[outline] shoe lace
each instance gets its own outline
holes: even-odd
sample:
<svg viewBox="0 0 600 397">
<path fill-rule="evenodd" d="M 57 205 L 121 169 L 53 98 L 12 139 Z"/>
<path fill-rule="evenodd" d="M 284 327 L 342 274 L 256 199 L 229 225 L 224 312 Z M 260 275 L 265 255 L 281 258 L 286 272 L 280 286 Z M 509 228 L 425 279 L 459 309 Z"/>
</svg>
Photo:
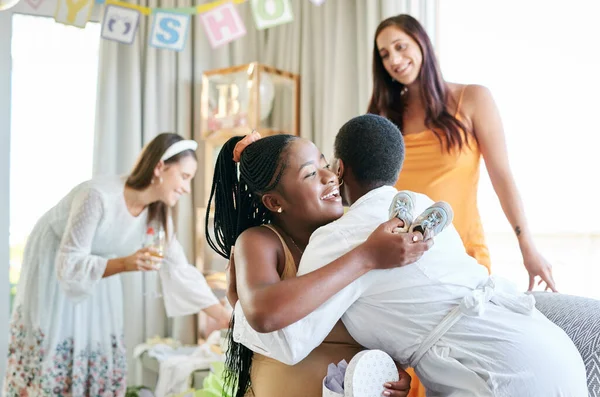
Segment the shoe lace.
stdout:
<svg viewBox="0 0 600 397">
<path fill-rule="evenodd" d="M 441 223 L 443 219 L 442 218 L 441 213 L 440 215 L 438 211 L 432 211 L 428 216 L 422 223 L 423 230 L 424 229 L 428 229 L 432 230 Z"/>
<path fill-rule="evenodd" d="M 407 202 L 401 201 L 400 200 L 395 203 L 395 212 L 399 218 L 400 214 L 403 218 L 407 218 L 408 212 L 408 207 L 406 203 Z"/>
</svg>

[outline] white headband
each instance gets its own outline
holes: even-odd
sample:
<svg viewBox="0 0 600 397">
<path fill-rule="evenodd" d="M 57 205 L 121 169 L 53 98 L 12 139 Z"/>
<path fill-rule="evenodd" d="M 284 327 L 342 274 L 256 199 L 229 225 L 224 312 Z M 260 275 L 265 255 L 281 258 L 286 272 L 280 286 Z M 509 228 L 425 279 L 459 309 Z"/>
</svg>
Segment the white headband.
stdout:
<svg viewBox="0 0 600 397">
<path fill-rule="evenodd" d="M 164 161 L 186 150 L 196 151 L 198 144 L 195 140 L 181 140 L 171 145 L 165 152 L 161 157 L 161 161 Z"/>
</svg>

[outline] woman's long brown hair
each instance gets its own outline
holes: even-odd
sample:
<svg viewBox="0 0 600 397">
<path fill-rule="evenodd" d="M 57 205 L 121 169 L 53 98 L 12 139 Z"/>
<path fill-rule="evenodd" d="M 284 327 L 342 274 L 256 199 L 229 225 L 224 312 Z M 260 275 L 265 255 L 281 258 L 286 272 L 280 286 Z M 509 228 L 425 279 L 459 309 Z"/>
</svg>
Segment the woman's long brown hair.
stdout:
<svg viewBox="0 0 600 397">
<path fill-rule="evenodd" d="M 462 122 L 455 117 L 448 109 L 448 100 L 449 90 L 446 83 L 443 79 L 430 39 L 422 26 L 413 16 L 403 14 L 386 19 L 380 23 L 375 34 L 373 49 L 373 93 L 367 112 L 385 116 L 393 122 L 403 131 L 403 116 L 406 104 L 406 97 L 400 94 L 404 86 L 400 83 L 394 81 L 385 69 L 377 44 L 377 38 L 384 29 L 391 26 L 398 28 L 415 40 L 420 47 L 423 57 L 422 65 L 419 74 L 420 91 L 425 109 L 425 127 L 432 129 L 438 138 L 443 149 L 443 137 L 447 143 L 446 148 L 449 152 L 453 148 L 462 149 L 463 145 L 469 145 L 469 136 L 475 138 Z"/>
<path fill-rule="evenodd" d="M 143 150 L 126 182 L 126 186 L 136 190 L 142 190 L 150 186 L 154 177 L 154 170 L 163 155 L 168 148 L 176 142 L 183 140 L 182 136 L 172 133 L 161 133 L 150 142 L 146 146 Z M 165 235 L 168 236 L 168 213 L 169 209 L 166 204 L 161 201 L 157 201 L 148 205 L 148 224 L 156 220 L 161 223 L 165 231 Z M 174 164 L 184 157 L 190 156 L 196 159 L 196 155 L 194 151 L 190 150 L 185 150 L 164 161 L 165 165 Z"/>
</svg>

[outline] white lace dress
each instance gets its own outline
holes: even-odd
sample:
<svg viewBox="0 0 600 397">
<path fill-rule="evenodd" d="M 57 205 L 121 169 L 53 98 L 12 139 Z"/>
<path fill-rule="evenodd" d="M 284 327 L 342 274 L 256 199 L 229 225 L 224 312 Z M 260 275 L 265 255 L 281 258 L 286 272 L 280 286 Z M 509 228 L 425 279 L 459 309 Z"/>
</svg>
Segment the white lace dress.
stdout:
<svg viewBox="0 0 600 397">
<path fill-rule="evenodd" d="M 147 211 L 134 218 L 127 209 L 123 196 L 124 177 L 104 177 L 85 182 L 74 189 L 38 221 L 29 238 L 25 249 L 20 280 L 11 321 L 8 359 L 4 390 L 5 396 L 121 396 L 125 394 L 127 365 L 123 334 L 123 293 L 120 276 L 102 278 L 108 259 L 130 255 L 142 247 L 147 224 Z M 188 314 L 218 303 L 201 274 L 193 266 L 189 266 L 180 244 L 172 237 L 160 272 L 168 287 L 163 294 L 171 294 L 170 301 L 185 302 L 187 311 L 176 314 Z"/>
</svg>

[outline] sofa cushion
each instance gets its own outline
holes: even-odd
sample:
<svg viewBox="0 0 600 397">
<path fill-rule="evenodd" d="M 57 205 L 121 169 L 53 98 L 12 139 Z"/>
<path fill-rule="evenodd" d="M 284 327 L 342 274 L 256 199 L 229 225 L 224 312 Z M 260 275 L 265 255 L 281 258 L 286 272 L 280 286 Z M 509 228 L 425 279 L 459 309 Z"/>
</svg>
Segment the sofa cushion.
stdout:
<svg viewBox="0 0 600 397">
<path fill-rule="evenodd" d="M 553 322 L 564 330 L 573 341 L 582 356 L 587 372 L 589 397 L 600 397 L 600 300 L 560 294 L 543 292 L 535 292 L 536 308 Z"/>
</svg>

